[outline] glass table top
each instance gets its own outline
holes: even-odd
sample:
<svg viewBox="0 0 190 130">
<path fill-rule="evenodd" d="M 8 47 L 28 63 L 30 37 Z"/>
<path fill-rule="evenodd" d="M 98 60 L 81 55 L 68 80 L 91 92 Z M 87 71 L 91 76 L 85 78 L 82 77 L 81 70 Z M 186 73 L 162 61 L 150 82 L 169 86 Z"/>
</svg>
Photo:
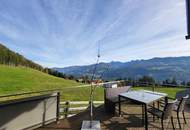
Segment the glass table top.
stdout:
<svg viewBox="0 0 190 130">
<path fill-rule="evenodd" d="M 148 104 L 158 100 L 162 98 L 167 96 L 167 94 L 163 93 L 156 92 L 144 90 L 139 90 L 137 91 L 131 91 L 123 93 L 120 94 L 120 96 L 128 98 L 132 100 L 138 101 L 143 103 Z"/>
</svg>

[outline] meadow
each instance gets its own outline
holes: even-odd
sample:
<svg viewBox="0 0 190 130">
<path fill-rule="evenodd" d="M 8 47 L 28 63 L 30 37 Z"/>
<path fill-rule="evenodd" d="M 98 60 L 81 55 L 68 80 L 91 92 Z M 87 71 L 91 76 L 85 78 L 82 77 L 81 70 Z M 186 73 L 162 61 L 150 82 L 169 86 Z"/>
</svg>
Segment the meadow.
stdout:
<svg viewBox="0 0 190 130">
<path fill-rule="evenodd" d="M 49 90 L 58 89 L 61 93 L 61 100 L 72 100 L 70 101 L 76 100 L 74 101 L 81 100 L 88 100 L 90 89 L 90 87 L 77 87 L 86 84 L 79 83 L 75 81 L 71 80 L 67 80 L 62 78 L 55 77 L 39 71 L 30 68 L 22 67 L 15 67 L 3 65 L 0 65 L 0 95 L 14 94 L 19 93 L 36 91 Z M 101 88 L 97 88 L 95 94 L 96 100 L 100 100 L 102 99 L 103 89 Z"/>
<path fill-rule="evenodd" d="M 90 88 L 91 87 L 77 87 L 83 85 L 85 84 L 78 83 L 72 80 L 68 80 L 60 78 L 55 77 L 39 71 L 32 69 L 24 67 L 14 67 L 2 65 L 0 65 L 0 95 L 12 94 L 25 92 L 38 91 L 54 89 L 59 89 L 61 93 L 61 100 L 64 101 L 85 101 L 89 100 Z M 158 87 L 154 89 L 156 90 L 155 91 L 167 93 L 170 97 L 175 97 L 176 92 L 183 90 L 185 88 L 180 88 L 178 87 L 176 88 Z M 104 91 L 102 87 L 97 87 L 94 94 L 94 100 L 95 100 L 99 101 L 104 99 Z M 152 90 L 152 88 L 150 87 L 133 87 L 132 90 L 137 90 L 141 89 Z"/>
</svg>

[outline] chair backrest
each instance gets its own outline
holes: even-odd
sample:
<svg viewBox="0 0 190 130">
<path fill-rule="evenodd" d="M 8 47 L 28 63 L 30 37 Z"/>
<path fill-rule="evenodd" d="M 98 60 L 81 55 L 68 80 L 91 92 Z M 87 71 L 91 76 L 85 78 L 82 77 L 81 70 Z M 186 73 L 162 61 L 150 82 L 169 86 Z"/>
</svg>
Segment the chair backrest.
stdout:
<svg viewBox="0 0 190 130">
<path fill-rule="evenodd" d="M 122 86 L 124 87 L 112 88 L 105 88 L 105 99 L 110 99 L 118 97 L 118 95 L 124 92 L 126 92 L 130 90 L 131 86 Z"/>
<path fill-rule="evenodd" d="M 184 111 L 187 100 L 189 97 L 189 95 L 184 96 L 186 97 L 182 97 L 178 105 L 177 111 Z"/>
<path fill-rule="evenodd" d="M 103 85 L 104 88 L 117 88 L 118 86 L 118 84 L 114 82 L 112 83 L 108 83 Z"/>
<path fill-rule="evenodd" d="M 167 102 L 164 108 L 162 116 L 163 119 L 167 119 L 172 116 L 172 111 L 174 106 L 177 101 L 176 99 L 175 101 L 169 102 Z"/>
</svg>

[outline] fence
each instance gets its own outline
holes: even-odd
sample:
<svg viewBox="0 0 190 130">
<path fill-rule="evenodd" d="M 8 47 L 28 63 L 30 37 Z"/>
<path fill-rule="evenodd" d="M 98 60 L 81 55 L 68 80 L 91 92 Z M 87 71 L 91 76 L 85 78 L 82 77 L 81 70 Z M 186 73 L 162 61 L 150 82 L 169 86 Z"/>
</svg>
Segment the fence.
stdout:
<svg viewBox="0 0 190 130">
<path fill-rule="evenodd" d="M 21 97 L 23 98 L 30 97 L 24 100 L 23 101 L 19 99 L 15 103 L 17 106 L 17 102 L 23 102 L 21 103 L 28 107 L 28 109 L 32 107 L 26 105 L 30 105 L 28 104 L 23 104 L 27 102 L 31 102 L 35 105 L 34 106 L 32 110 L 38 110 L 44 108 L 46 108 L 46 103 L 43 102 L 47 102 L 43 99 L 48 99 L 48 101 L 50 104 L 54 101 L 52 108 L 54 115 L 50 115 L 53 117 L 57 119 L 58 121 L 58 118 L 66 118 L 72 116 L 85 110 L 88 109 L 89 103 L 88 101 L 70 101 L 60 102 L 60 97 L 59 93 L 56 93 L 58 94 L 53 96 L 51 95 L 46 95 L 46 96 L 42 98 L 40 95 L 42 95 L 54 92 L 58 92 L 59 90 L 47 90 L 43 91 L 33 92 L 22 93 L 7 95 L 0 96 L 0 101 L 1 99 L 0 106 L 1 108 L 6 106 L 2 103 L 2 101 L 4 102 L 5 99 L 9 101 L 10 101 L 10 105 L 11 103 L 11 101 L 16 99 L 16 97 Z M 101 86 L 107 84 L 116 84 L 114 83 L 120 84 L 117 86 L 130 85 L 128 82 L 121 80 L 123 81 L 115 81 L 102 83 L 94 84 L 92 85 Z M 158 84 L 157 85 L 145 82 L 138 82 L 138 85 L 153 86 L 157 86 Z M 97 106 L 98 106 L 104 103 L 104 101 L 94 101 L 94 105 Z M 41 102 L 37 102 L 36 100 L 33 100 L 33 97 L 35 97 L 38 96 L 37 98 L 41 98 L 37 100 Z M 20 115 L 16 115 L 18 113 L 15 113 L 15 116 L 15 117 L 11 119 L 16 119 L 18 118 L 16 117 Z M 91 85 L 84 85 L 82 86 L 77 86 L 80 87 L 88 87 Z M 5 112 L 1 111 L 0 111 L 2 114 L 6 114 Z M 51 113 L 53 112 L 44 112 L 46 114 Z M 9 109 L 0 109 L 6 111 Z M 0 120 L 0 127 L 2 122 Z M 180 86 L 171 86 L 174 87 L 178 87 Z M 170 86 L 170 84 L 168 85 L 167 83 L 167 86 Z M 4 117 L 9 117 L 5 115 Z M 180 87 L 185 87 L 186 86 L 182 86 Z M 29 115 L 32 115 L 30 112 Z M 18 103 L 18 107 L 20 107 L 19 105 Z M 49 115 L 45 116 L 48 117 Z M 162 85 L 165 86 L 165 85 L 166 84 Z M 14 111 L 17 112 L 19 112 L 18 111 Z M 25 115 L 27 116 L 26 118 L 29 116 Z M 41 105 L 36 105 L 39 104 Z M 25 113 L 27 112 L 22 112 Z M 16 108 L 14 109 L 16 110 Z M 20 110 L 22 110 L 21 108 Z M 20 113 L 22 113 L 21 111 Z M 136 83 L 137 85 L 137 82 Z M 36 111 L 35 112 L 36 114 Z"/>
<path fill-rule="evenodd" d="M 67 101 L 65 102 L 60 102 L 60 111 L 59 109 L 60 113 L 60 118 L 62 118 L 60 119 L 65 118 L 76 115 L 76 114 L 80 113 L 80 112 L 85 110 L 88 109 L 89 103 L 88 101 Z M 98 106 L 104 103 L 104 101 L 94 101 L 93 104 L 94 102 L 94 106 Z"/>
<path fill-rule="evenodd" d="M 5 101 L 1 101 L 0 104 L 0 130 L 5 130 L 3 129 L 10 130 L 14 130 L 29 129 L 33 129 L 44 125 L 57 120 L 58 122 L 59 116 L 59 99 L 60 97 L 59 92 L 51 92 L 51 94 L 48 90 L 48 93 L 39 95 L 32 96 L 21 98 L 13 99 Z M 44 93 L 45 91 L 41 92 L 36 92 L 32 94 L 40 93 Z M 9 97 L 16 96 L 14 95 L 9 95 Z M 15 94 L 18 95 L 24 95 L 22 94 Z M 3 98 L 8 96 L 2 96 Z"/>
</svg>

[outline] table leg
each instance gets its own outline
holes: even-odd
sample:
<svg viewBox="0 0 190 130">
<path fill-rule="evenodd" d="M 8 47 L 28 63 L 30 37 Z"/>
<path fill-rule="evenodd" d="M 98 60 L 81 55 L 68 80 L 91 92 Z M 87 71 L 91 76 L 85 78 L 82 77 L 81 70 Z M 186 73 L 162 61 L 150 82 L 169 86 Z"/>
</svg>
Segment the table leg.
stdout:
<svg viewBox="0 0 190 130">
<path fill-rule="evenodd" d="M 165 99 L 165 103 L 168 103 L 168 97 L 166 95 Z"/>
<path fill-rule="evenodd" d="M 121 116 L 121 97 L 119 95 L 119 116 Z"/>
<path fill-rule="evenodd" d="M 145 113 L 144 109 L 144 105 L 142 105 L 142 125 L 144 125 L 144 113 Z"/>
<path fill-rule="evenodd" d="M 153 114 L 153 122 L 155 122 L 155 116 Z M 155 103 L 153 101 L 153 108 L 155 108 Z"/>
<path fill-rule="evenodd" d="M 145 111 L 145 130 L 148 130 L 148 115 L 147 108 L 147 104 L 144 105 Z"/>
<path fill-rule="evenodd" d="M 157 108 L 160 109 L 160 102 L 158 100 L 157 104 Z"/>
</svg>

